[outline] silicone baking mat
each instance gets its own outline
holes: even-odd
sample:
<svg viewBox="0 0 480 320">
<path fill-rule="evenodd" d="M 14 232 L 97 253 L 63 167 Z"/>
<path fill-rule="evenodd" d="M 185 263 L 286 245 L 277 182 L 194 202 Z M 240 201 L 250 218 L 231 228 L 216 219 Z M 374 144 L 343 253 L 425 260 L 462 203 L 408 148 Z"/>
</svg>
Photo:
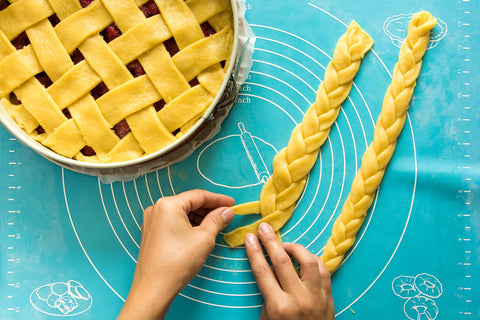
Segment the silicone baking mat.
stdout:
<svg viewBox="0 0 480 320">
<path fill-rule="evenodd" d="M 57 319 L 62 316 L 77 319 L 114 319 L 127 296 L 138 253 L 142 211 L 161 197 L 197 188 L 233 195 L 239 203 L 257 199 L 265 179 L 271 174 L 272 157 L 287 144 L 290 133 L 313 101 L 336 43 L 352 19 L 356 20 L 374 39 L 375 45 L 364 59 L 350 96 L 346 101 L 314 168 L 293 217 L 281 231 L 284 240 L 303 244 L 316 254 L 320 254 L 349 190 L 363 153 L 372 139 L 374 127 L 411 14 L 426 9 L 438 19 L 423 65 L 405 127 L 399 139 L 396 151 L 355 245 L 332 280 L 337 319 L 476 319 L 480 318 L 479 263 L 479 124 L 478 73 L 480 69 L 479 2 L 466 0 L 434 1 L 269 1 L 248 0 L 246 15 L 256 36 L 253 66 L 234 107 L 216 137 L 204 144 L 187 160 L 129 182 L 104 184 L 96 178 L 68 171 L 45 160 L 20 144 L 0 127 L 0 319 Z M 243 248 L 229 249 L 220 237 L 215 248 L 197 277 L 180 293 L 168 315 L 168 319 L 258 319 L 263 301 L 254 280 Z M 233 221 L 237 226 L 253 219 L 247 217 Z"/>
</svg>

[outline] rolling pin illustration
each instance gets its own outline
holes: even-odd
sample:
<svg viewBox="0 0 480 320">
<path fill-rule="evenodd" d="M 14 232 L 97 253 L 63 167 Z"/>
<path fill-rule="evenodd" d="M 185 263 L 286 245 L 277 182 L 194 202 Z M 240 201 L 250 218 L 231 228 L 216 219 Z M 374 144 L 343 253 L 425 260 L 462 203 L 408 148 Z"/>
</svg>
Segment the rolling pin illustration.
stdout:
<svg viewBox="0 0 480 320">
<path fill-rule="evenodd" d="M 262 157 L 259 152 L 257 147 L 250 132 L 246 131 L 245 127 L 243 123 L 239 122 L 238 127 L 241 133 L 240 138 L 245 151 L 252 167 L 259 182 L 266 183 L 270 175 L 268 170 Z"/>
</svg>

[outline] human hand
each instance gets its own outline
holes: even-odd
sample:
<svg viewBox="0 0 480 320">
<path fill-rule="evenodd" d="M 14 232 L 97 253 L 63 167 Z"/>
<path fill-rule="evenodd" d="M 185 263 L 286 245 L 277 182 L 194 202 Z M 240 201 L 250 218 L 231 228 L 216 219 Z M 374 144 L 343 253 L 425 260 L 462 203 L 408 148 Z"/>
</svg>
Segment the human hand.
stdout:
<svg viewBox="0 0 480 320">
<path fill-rule="evenodd" d="M 139 254 L 131 289 L 126 302 L 120 314 L 119 319 L 156 319 L 164 317 L 172 301 L 187 283 L 191 281 L 202 267 L 215 245 L 215 239 L 219 232 L 223 229 L 233 220 L 234 214 L 230 206 L 234 205 L 234 198 L 201 190 L 194 190 L 182 193 L 175 196 L 162 198 L 144 211 L 141 232 L 141 242 Z"/>
<path fill-rule="evenodd" d="M 330 274 L 320 259 L 309 252 L 306 248 L 299 244 L 281 244 L 271 226 L 266 223 L 261 223 L 258 231 L 259 237 L 272 263 L 273 271 L 267 262 L 258 238 L 253 234 L 249 234 L 246 238 L 245 247 L 251 265 L 252 271 L 265 302 L 260 319 L 280 320 L 295 319 L 302 319 L 329 320 L 334 319 L 334 306 L 331 291 Z M 290 256 L 294 257 L 300 263 L 300 274 L 298 275 L 292 262 Z"/>
</svg>

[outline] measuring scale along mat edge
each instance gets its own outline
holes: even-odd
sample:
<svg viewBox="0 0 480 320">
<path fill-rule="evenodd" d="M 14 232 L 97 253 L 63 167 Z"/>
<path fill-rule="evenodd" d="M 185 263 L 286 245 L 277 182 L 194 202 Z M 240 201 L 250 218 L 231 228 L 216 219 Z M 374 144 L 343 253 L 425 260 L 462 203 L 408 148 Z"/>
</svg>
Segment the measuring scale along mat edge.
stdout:
<svg viewBox="0 0 480 320">
<path fill-rule="evenodd" d="M 62 279 L 62 281 L 54 281 L 42 284 L 43 285 L 37 287 L 35 290 L 31 291 L 30 300 L 38 298 L 38 301 L 46 300 L 48 306 L 48 300 L 47 293 L 50 298 L 56 301 L 49 303 L 59 309 L 58 311 L 64 310 L 66 315 L 69 309 L 74 309 L 75 304 L 77 305 L 76 309 L 81 310 L 79 301 L 85 301 L 85 305 L 89 305 L 88 308 L 84 307 L 87 311 L 91 304 L 91 296 L 87 289 L 80 283 L 74 280 L 68 279 Z M 406 306 L 408 301 L 410 306 L 415 303 L 427 302 L 443 296 L 441 294 L 428 292 L 422 292 L 419 285 L 415 286 L 415 280 L 424 278 L 426 275 L 432 277 L 430 283 L 436 283 L 435 278 L 441 286 L 440 280 L 439 280 L 433 275 L 426 273 L 411 273 L 413 274 L 399 275 L 392 280 L 391 284 L 393 293 L 399 297 L 406 300 L 405 305 Z M 251 148 L 257 144 L 257 142 L 263 143 L 261 139 L 255 136 L 254 132 L 250 132 L 250 127 L 243 122 L 236 122 L 236 126 L 225 124 L 228 128 L 237 129 L 236 133 L 231 134 L 240 140 L 246 153 L 248 153 L 250 163 L 258 164 L 258 157 L 255 159 L 255 149 Z M 411 300 L 412 297 L 408 297 L 411 293 L 405 293 L 409 290 L 402 289 L 398 291 L 399 286 L 402 288 L 407 288 L 407 285 L 413 283 L 413 288 L 411 292 L 415 292 L 417 290 L 417 296 L 422 293 L 423 300 L 419 296 L 417 300 Z M 261 181 L 264 176 L 264 171 L 262 166 L 258 165 L 256 170 L 254 170 L 256 178 Z M 174 182 L 168 172 L 167 174 L 169 181 L 171 181 L 170 186 L 170 192 L 175 193 L 179 186 L 174 186 Z M 348 309 L 346 307 L 341 310 L 336 311 L 344 315 L 348 315 L 348 312 L 343 312 Z M 21 166 L 20 162 L 13 164 L 14 160 L 9 166 Z M 65 173 L 69 177 L 76 178 L 75 174 Z M 199 152 L 203 155 L 205 154 L 201 152 L 206 152 L 207 148 L 203 148 Z M 13 193 L 22 189 L 8 189 Z M 177 168 L 168 168 L 172 173 Z M 409 318 L 409 313 L 405 310 L 405 316 Z M 63 297 L 61 302 L 54 294 L 60 297 Z M 270 149 L 275 150 L 271 152 L 276 152 L 276 148 L 272 146 Z M 197 159 L 197 163 L 201 163 L 200 156 Z M 138 203 L 146 202 L 139 199 Z M 11 312 L 15 311 L 15 306 L 13 310 L 8 310 Z M 70 316 L 76 313 L 70 312 Z M 258 25 L 257 30 L 262 28 Z M 358 313 L 360 309 L 355 308 Z M 266 141 L 264 145 L 269 145 Z M 245 97 L 246 93 L 244 92 L 243 96 Z M 162 190 L 160 187 L 160 196 Z M 15 146 L 12 150 L 16 150 Z M 49 168 L 50 172 L 53 169 Z M 21 176 L 21 173 L 16 175 Z M 182 307 L 180 303 L 179 308 Z M 366 139 L 370 139 L 368 136 Z M 316 169 L 320 171 L 320 168 Z M 162 172 L 158 174 L 162 175 Z M 166 194 L 169 191 L 165 191 Z M 256 191 L 254 194 L 258 194 Z M 261 164 L 265 162 L 264 160 Z M 58 173 L 56 175 L 58 178 Z M 433 315 L 434 313 L 429 314 Z M 146 183 L 147 187 L 148 183 Z M 206 170 L 200 171 L 201 172 Z"/>
</svg>

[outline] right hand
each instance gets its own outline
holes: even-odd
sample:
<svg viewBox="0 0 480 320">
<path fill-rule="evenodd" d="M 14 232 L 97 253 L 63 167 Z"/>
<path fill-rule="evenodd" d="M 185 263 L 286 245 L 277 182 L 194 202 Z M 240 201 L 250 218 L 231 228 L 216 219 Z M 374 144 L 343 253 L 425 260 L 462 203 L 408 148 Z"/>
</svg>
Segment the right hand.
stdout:
<svg viewBox="0 0 480 320">
<path fill-rule="evenodd" d="M 299 244 L 281 244 L 270 225 L 262 222 L 258 231 L 259 237 L 271 260 L 273 269 L 270 267 L 266 260 L 258 238 L 253 233 L 247 236 L 245 244 L 247 255 L 251 265 L 252 271 L 265 302 L 260 319 L 282 320 L 295 319 L 334 320 L 334 307 L 331 289 L 330 275 L 320 258 L 309 252 L 306 248 Z M 292 262 L 290 256 L 294 257 L 300 263 L 300 274 L 298 275 Z"/>
</svg>

